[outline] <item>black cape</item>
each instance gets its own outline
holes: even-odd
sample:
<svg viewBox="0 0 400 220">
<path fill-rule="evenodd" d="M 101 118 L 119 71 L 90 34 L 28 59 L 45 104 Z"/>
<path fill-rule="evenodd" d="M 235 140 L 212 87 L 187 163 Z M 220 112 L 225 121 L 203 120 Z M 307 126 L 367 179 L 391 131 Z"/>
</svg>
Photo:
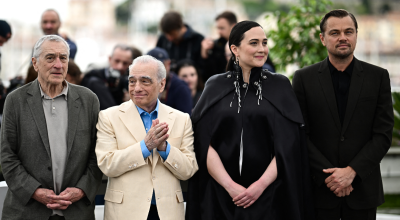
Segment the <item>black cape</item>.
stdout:
<svg viewBox="0 0 400 220">
<path fill-rule="evenodd" d="M 194 145 L 196 156 L 199 166 L 199 170 L 189 181 L 188 195 L 186 209 L 186 220 L 219 220 L 224 219 L 233 220 L 279 220 L 310 220 L 314 219 L 308 159 L 302 114 L 295 95 L 289 81 L 285 76 L 269 72 L 260 68 L 253 68 L 250 77 L 247 93 L 240 74 L 240 84 L 242 100 L 240 112 L 238 114 L 238 100 L 236 95 L 234 98 L 234 83 L 236 75 L 230 72 L 213 76 L 208 80 L 202 95 L 192 113 L 192 120 L 194 132 Z M 210 143 L 219 155 L 224 166 L 233 181 L 247 188 L 262 176 L 274 156 L 276 157 L 278 175 L 276 180 L 266 189 L 255 203 L 248 208 L 236 207 L 226 190 L 221 186 L 209 175 L 206 164 L 208 148 Z M 243 132 L 243 164 L 240 173 L 239 162 L 241 132 Z M 262 82 L 262 99 L 258 106 L 257 83 Z"/>
</svg>

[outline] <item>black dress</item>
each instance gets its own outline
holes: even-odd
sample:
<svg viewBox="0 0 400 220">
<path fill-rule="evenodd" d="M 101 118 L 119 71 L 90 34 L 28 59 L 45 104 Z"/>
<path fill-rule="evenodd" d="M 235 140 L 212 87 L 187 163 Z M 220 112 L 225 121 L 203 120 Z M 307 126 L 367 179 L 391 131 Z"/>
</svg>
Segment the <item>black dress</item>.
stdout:
<svg viewBox="0 0 400 220">
<path fill-rule="evenodd" d="M 265 71 L 260 68 L 252 68 L 249 84 L 244 83 L 240 73 L 239 78 L 241 101 L 241 108 L 238 110 L 238 99 L 234 89 L 235 74 L 229 72 L 217 75 L 209 79 L 199 101 L 192 114 L 192 118 L 195 137 L 194 144 L 197 160 L 199 164 L 199 171 L 189 182 L 189 188 L 186 215 L 186 219 L 220 220 L 225 219 L 231 220 L 294 219 L 308 220 L 313 219 L 307 153 L 304 143 L 304 132 L 299 128 L 303 121 L 299 107 L 289 81 L 286 77 Z M 261 177 L 274 157 L 276 157 L 278 173 L 277 179 L 269 186 L 265 190 L 254 204 L 247 208 L 235 206 L 228 192 L 209 175 L 206 164 L 208 148 L 210 143 L 218 154 L 227 172 L 235 182 L 247 188 Z M 257 93 L 259 82 L 262 86 L 262 101 Z"/>
</svg>

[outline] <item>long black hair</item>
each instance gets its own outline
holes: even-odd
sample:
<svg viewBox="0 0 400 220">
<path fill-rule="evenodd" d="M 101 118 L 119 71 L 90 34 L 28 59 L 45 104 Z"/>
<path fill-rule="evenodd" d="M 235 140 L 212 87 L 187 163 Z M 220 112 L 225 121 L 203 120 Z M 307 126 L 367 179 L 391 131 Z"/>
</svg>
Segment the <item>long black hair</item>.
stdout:
<svg viewBox="0 0 400 220">
<path fill-rule="evenodd" d="M 228 62 L 227 67 L 227 71 L 234 71 L 234 61 L 236 60 L 236 56 L 234 54 L 231 49 L 232 44 L 238 47 L 240 46 L 241 42 L 244 38 L 244 33 L 254 27 L 262 27 L 257 22 L 251 21 L 244 21 L 237 23 L 232 29 L 229 38 L 229 50 L 231 51 L 232 55 L 231 59 Z"/>
</svg>

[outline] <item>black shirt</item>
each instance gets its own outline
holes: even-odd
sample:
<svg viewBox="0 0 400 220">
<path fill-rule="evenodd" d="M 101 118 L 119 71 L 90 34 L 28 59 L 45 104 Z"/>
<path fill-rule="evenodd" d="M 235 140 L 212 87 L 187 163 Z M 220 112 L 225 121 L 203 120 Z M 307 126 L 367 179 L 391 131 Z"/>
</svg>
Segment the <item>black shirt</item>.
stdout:
<svg viewBox="0 0 400 220">
<path fill-rule="evenodd" d="M 208 57 L 207 59 L 203 59 L 203 65 L 201 69 L 202 71 L 201 73 L 203 82 L 206 82 L 211 76 L 222 73 L 226 72 L 227 60 L 226 61 L 225 50 L 225 46 L 227 42 L 228 41 L 224 38 L 222 37 L 214 41 L 214 47 L 210 50 L 208 52 Z"/>
<path fill-rule="evenodd" d="M 198 33 L 189 26 L 185 25 L 187 29 L 178 45 L 168 40 L 163 33 L 159 38 L 156 47 L 162 48 L 166 50 L 171 60 L 171 71 L 175 70 L 177 62 L 183 59 L 190 59 L 195 62 L 197 68 L 201 66 L 201 43 L 204 38 L 201 34 Z"/>
<path fill-rule="evenodd" d="M 351 76 L 353 71 L 354 63 L 354 57 L 353 59 L 349 66 L 343 71 L 339 71 L 330 63 L 329 58 L 327 60 L 332 79 L 332 81 L 335 93 L 337 106 L 340 119 L 342 126 L 344 120 L 347 104 L 349 89 L 351 81 Z"/>
</svg>

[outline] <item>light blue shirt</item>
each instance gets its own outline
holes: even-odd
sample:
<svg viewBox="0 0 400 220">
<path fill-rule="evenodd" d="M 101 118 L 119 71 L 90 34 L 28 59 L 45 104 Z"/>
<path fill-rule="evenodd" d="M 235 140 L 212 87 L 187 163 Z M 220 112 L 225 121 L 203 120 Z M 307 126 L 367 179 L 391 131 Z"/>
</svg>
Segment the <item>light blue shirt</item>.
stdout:
<svg viewBox="0 0 400 220">
<path fill-rule="evenodd" d="M 145 128 L 146 132 L 147 133 L 150 129 L 152 125 L 152 121 L 158 118 L 159 100 L 157 100 L 157 104 L 155 110 L 153 110 L 150 114 L 142 109 L 140 107 L 136 106 L 137 108 Z M 140 143 L 141 148 L 143 156 L 146 159 L 151 153 L 148 149 L 143 139 Z M 157 149 L 158 152 L 163 159 L 166 160 L 169 154 L 170 150 L 170 145 L 167 141 L 167 144 L 166 151 L 160 151 Z"/>
<path fill-rule="evenodd" d="M 146 132 L 147 133 L 150 129 L 152 125 L 152 121 L 158 118 L 159 100 L 157 100 L 157 104 L 155 110 L 153 110 L 150 114 L 142 109 L 140 107 L 136 106 L 137 108 L 145 128 Z M 143 139 L 140 143 L 141 148 L 144 159 L 145 159 L 153 153 L 149 151 Z M 171 146 L 167 141 L 167 144 L 166 151 L 160 151 L 157 149 L 158 152 L 163 159 L 166 160 L 169 154 Z M 153 195 L 152 197 L 151 204 L 156 205 L 155 195 L 153 189 Z"/>
</svg>

